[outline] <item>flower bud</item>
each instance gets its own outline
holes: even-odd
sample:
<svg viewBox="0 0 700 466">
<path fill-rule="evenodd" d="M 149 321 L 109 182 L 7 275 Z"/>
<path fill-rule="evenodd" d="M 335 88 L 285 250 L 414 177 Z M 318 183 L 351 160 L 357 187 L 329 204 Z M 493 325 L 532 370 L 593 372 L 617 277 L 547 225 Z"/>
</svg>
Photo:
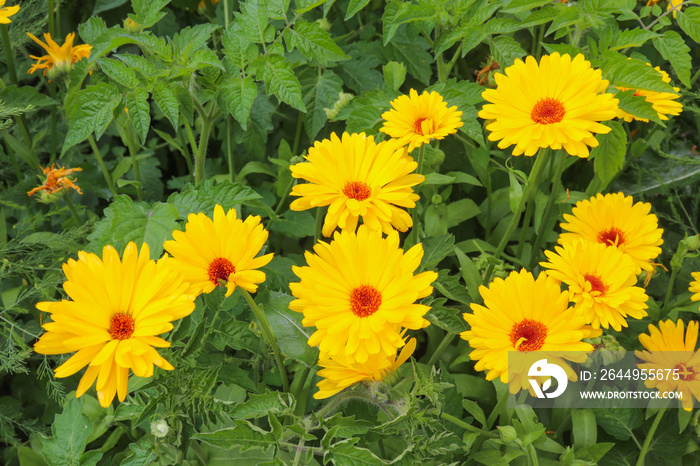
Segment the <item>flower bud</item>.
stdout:
<svg viewBox="0 0 700 466">
<path fill-rule="evenodd" d="M 443 197 L 438 194 L 436 194 L 432 196 L 431 201 L 433 204 L 437 205 L 442 203 L 443 201 Z"/>
<path fill-rule="evenodd" d="M 516 429 L 512 426 L 497 426 L 501 440 L 506 443 L 510 443 L 514 442 L 517 438 L 517 434 Z"/>
<path fill-rule="evenodd" d="M 169 430 L 169 425 L 165 420 L 161 419 L 162 420 L 155 421 L 151 423 L 151 433 L 157 438 L 164 438 L 168 434 Z"/>
</svg>

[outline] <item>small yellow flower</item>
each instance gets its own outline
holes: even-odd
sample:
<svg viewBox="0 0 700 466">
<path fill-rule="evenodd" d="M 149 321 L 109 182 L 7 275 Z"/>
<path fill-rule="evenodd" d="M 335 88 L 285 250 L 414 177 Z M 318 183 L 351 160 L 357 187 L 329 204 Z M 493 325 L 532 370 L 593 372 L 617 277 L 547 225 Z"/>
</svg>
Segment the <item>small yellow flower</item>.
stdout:
<svg viewBox="0 0 700 466">
<path fill-rule="evenodd" d="M 55 164 L 52 164 L 52 166 L 41 169 L 46 176 L 44 184 L 33 189 L 26 194 L 31 196 L 38 191 L 44 191 L 49 194 L 53 194 L 64 189 L 72 188 L 82 195 L 80 188 L 74 184 L 76 180 L 71 180 L 66 176 L 77 171 L 82 171 L 82 168 L 76 168 L 66 169 L 65 167 L 55 168 Z"/>
<path fill-rule="evenodd" d="M 174 257 L 168 263 L 171 268 L 183 273 L 186 281 L 192 284 L 197 293 L 209 293 L 220 285 L 227 288 L 226 296 L 231 296 L 237 285 L 252 293 L 256 292 L 259 284 L 265 281 L 265 273 L 257 269 L 269 263 L 273 257 L 272 253 L 256 257 L 268 239 L 268 231 L 261 225 L 259 216 L 248 216 L 245 221 L 237 218 L 235 209 L 231 209 L 225 214 L 222 206 L 215 205 L 213 220 L 202 213 L 189 215 L 185 231 L 173 231 L 173 240 L 164 241 L 164 249 Z"/>
<path fill-rule="evenodd" d="M 434 91 L 429 93 L 425 91 L 419 96 L 415 89 L 410 89 L 409 96 L 403 95 L 390 102 L 393 109 L 381 114 L 385 122 L 380 130 L 393 138 L 399 139 L 402 144 L 408 144 L 409 153 L 423 144 L 427 144 L 433 139 L 443 139 L 448 135 L 455 133 L 463 124 L 461 120 L 462 112 L 457 110 L 456 106 L 448 108 L 441 95 Z"/>
<path fill-rule="evenodd" d="M 380 353 L 371 355 L 365 363 L 358 363 L 341 353 L 332 358 L 327 356 L 320 359 L 318 365 L 324 368 L 316 373 L 324 379 L 316 384 L 319 390 L 312 396 L 316 399 L 325 399 L 356 383 L 363 381 L 377 381 L 385 379 L 388 373 L 396 371 L 413 353 L 416 347 L 416 338 L 411 338 L 401 350 L 399 356 Z"/>
<path fill-rule="evenodd" d="M 700 301 L 700 272 L 692 272 L 691 275 L 694 280 L 690 283 L 689 290 L 694 294 L 690 297 L 692 301 Z"/>
<path fill-rule="evenodd" d="M 684 335 L 684 323 L 679 318 L 675 325 L 672 320 L 660 321 L 657 327 L 651 324 L 648 325 L 649 334 L 640 334 L 638 338 L 647 351 L 635 351 L 635 355 L 647 363 L 637 365 L 641 369 L 647 369 L 653 371 L 662 370 L 664 374 L 663 378 L 647 379 L 644 384 L 649 388 L 655 388 L 663 392 L 677 391 L 683 407 L 687 411 L 691 411 L 693 406 L 693 396 L 700 401 L 700 351 L 695 351 L 698 335 L 698 321 L 690 321 Z M 676 374 L 669 377 L 665 375 L 667 370 L 671 370 Z"/>
<path fill-rule="evenodd" d="M 668 120 L 667 115 L 679 115 L 683 107 L 681 103 L 676 101 L 680 96 L 677 92 L 681 89 L 677 87 L 672 87 L 676 93 L 661 92 L 639 89 L 635 91 L 635 96 L 643 96 L 647 102 L 651 103 L 658 116 L 662 120 Z M 632 115 L 619 108 L 616 116 L 628 122 L 636 120 L 648 122 L 649 120 L 645 118 L 640 118 Z M 671 81 L 669 75 L 658 67 L 653 68 L 660 73 L 664 82 L 669 84 Z M 625 91 L 630 89 L 624 88 L 619 88 L 620 90 Z"/>
<path fill-rule="evenodd" d="M 8 18 L 15 14 L 19 11 L 20 7 L 19 5 L 5 7 L 6 0 L 0 0 L 0 24 L 8 24 L 12 21 Z"/>
<path fill-rule="evenodd" d="M 69 71 L 76 62 L 90 56 L 92 46 L 86 44 L 74 46 L 75 33 L 69 33 L 63 45 L 59 46 L 51 37 L 48 33 L 43 34 L 47 43 L 44 43 L 28 32 L 27 35 L 45 50 L 49 54 L 39 57 L 30 54 L 31 58 L 38 60 L 29 70 L 27 74 L 32 74 L 39 69 L 43 69 L 43 73 L 46 77 L 48 70 L 50 78 Z"/>
</svg>

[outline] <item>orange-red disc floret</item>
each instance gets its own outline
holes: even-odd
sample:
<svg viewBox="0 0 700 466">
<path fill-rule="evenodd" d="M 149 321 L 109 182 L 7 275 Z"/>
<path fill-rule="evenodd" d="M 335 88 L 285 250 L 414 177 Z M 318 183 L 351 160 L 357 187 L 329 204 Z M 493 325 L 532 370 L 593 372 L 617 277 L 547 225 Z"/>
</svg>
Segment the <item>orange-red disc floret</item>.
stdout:
<svg viewBox="0 0 700 466">
<path fill-rule="evenodd" d="M 219 257 L 213 260 L 209 266 L 208 273 L 210 281 L 216 285 L 219 285 L 219 280 L 228 281 L 228 278 L 231 273 L 235 273 L 235 266 L 228 259 Z"/>
<path fill-rule="evenodd" d="M 382 297 L 380 292 L 372 286 L 364 285 L 352 290 L 350 297 L 350 301 L 352 312 L 359 317 L 367 317 L 375 313 L 379 308 L 382 302 Z"/>
<path fill-rule="evenodd" d="M 536 103 L 531 112 L 531 118 L 533 122 L 540 124 L 553 124 L 562 121 L 565 115 L 565 107 L 559 100 L 552 98 L 543 98 Z"/>
<path fill-rule="evenodd" d="M 123 313 L 117 313 L 112 316 L 110 322 L 109 333 L 113 340 L 125 340 L 131 338 L 135 328 L 135 321 L 131 315 Z"/>
<path fill-rule="evenodd" d="M 547 335 L 547 328 L 545 324 L 531 319 L 525 319 L 520 322 L 513 325 L 510 335 L 510 340 L 514 347 L 519 351 L 535 351 L 540 349 L 543 345 Z"/>
<path fill-rule="evenodd" d="M 617 246 L 621 245 L 625 242 L 625 238 L 623 232 L 619 229 L 614 227 L 603 231 L 598 234 L 598 242 L 603 243 L 609 246 Z"/>
<path fill-rule="evenodd" d="M 600 292 L 600 296 L 604 296 L 607 291 L 608 291 L 609 287 L 603 282 L 601 278 L 594 275 L 587 274 L 583 276 L 591 285 L 591 291 L 596 291 Z"/>
</svg>

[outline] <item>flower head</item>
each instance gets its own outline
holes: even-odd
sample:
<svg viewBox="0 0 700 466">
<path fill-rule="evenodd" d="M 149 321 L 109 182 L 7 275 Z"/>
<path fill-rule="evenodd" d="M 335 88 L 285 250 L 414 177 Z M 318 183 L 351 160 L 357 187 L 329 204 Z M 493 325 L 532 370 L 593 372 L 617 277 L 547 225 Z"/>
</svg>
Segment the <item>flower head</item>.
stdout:
<svg viewBox="0 0 700 466">
<path fill-rule="evenodd" d="M 691 321 L 688 325 L 686 333 L 684 335 L 684 323 L 680 319 L 674 324 L 672 320 L 660 321 L 657 327 L 651 324 L 648 326 L 649 334 L 640 334 L 638 338 L 647 351 L 635 351 L 635 355 L 647 363 L 637 365 L 640 369 L 659 370 L 670 370 L 677 374 L 677 379 L 673 376 L 646 380 L 645 385 L 649 388 L 655 388 L 664 392 L 677 391 L 683 407 L 687 411 L 692 410 L 693 402 L 693 396 L 700 401 L 700 351 L 695 351 L 698 335 L 698 321 Z"/>
<path fill-rule="evenodd" d="M 417 163 L 409 156 L 399 142 L 391 140 L 376 144 L 372 135 L 343 133 L 342 140 L 333 132 L 329 138 L 314 144 L 306 157 L 308 161 L 291 166 L 292 176 L 311 182 L 294 186 L 290 195 L 301 197 L 291 203 L 290 208 L 297 211 L 323 206 L 329 206 L 322 230 L 324 236 L 330 236 L 337 226 L 344 230 L 355 230 L 360 216 L 369 228 L 390 233 L 394 228 L 406 232 L 412 225 L 412 219 L 402 207 L 413 208 L 419 196 L 413 192 L 412 187 L 424 181 L 424 176 L 412 173 L 417 167 Z"/>
<path fill-rule="evenodd" d="M 586 359 L 586 352 L 592 351 L 593 347 L 582 339 L 600 335 L 601 331 L 586 325 L 582 315 L 568 307 L 568 293 L 562 292 L 558 281 L 542 272 L 537 279 L 529 272 L 523 269 L 519 272 L 514 271 L 505 279 L 497 278 L 487 287 L 481 286 L 479 290 L 485 305 L 471 304 L 472 313 L 462 314 L 472 329 L 461 333 L 461 337 L 468 341 L 473 350 L 469 356 L 476 361 L 475 369 L 479 371 L 488 370 L 486 380 L 492 380 L 498 377 L 505 383 L 511 383 L 510 390 L 513 394 L 522 388 L 528 388 L 527 373 L 509 367 L 508 353 L 512 351 L 527 352 L 537 351 L 564 352 L 567 359 L 580 362 Z M 569 373 L 571 378 L 576 374 Z"/>
<path fill-rule="evenodd" d="M 683 107 L 681 103 L 676 101 L 680 96 L 677 92 L 681 89 L 673 86 L 675 93 L 661 92 L 639 89 L 635 90 L 635 96 L 643 96 L 647 102 L 651 103 L 654 110 L 657 112 L 659 119 L 664 120 L 668 120 L 667 115 L 679 115 Z M 617 117 L 629 122 L 636 120 L 646 122 L 650 120 L 634 116 L 619 108 L 617 112 Z M 671 81 L 669 75 L 658 67 L 653 68 L 660 73 L 664 82 L 669 84 Z M 626 88 L 618 88 L 623 91 L 629 90 Z"/>
<path fill-rule="evenodd" d="M 341 353 L 332 358 L 327 356 L 320 359 L 318 365 L 324 368 L 317 372 L 323 379 L 316 385 L 320 390 L 313 395 L 314 399 L 325 399 L 360 381 L 377 381 L 385 379 L 387 374 L 397 370 L 413 353 L 416 347 L 416 340 L 412 337 L 401 350 L 397 358 L 396 353 L 389 355 L 382 353 L 373 354 L 363 363 L 359 363 Z"/>
<path fill-rule="evenodd" d="M 574 310 L 584 316 L 585 323 L 591 324 L 593 328 L 612 328 L 618 331 L 627 326 L 626 316 L 639 319 L 647 315 L 646 308 L 647 296 L 643 288 L 636 286 L 637 281 L 636 272 L 637 266 L 631 258 L 615 248 L 609 248 L 604 244 L 580 240 L 574 243 L 565 243 L 563 247 L 555 247 L 556 252 L 544 251 L 550 262 L 541 262 L 540 265 L 549 269 L 547 273 L 554 278 L 566 283 L 569 287 L 570 301 L 575 303 Z"/>
<path fill-rule="evenodd" d="M 171 322 L 189 315 L 194 309 L 194 296 L 187 292 L 189 286 L 178 273 L 169 270 L 166 265 L 168 258 L 155 261 L 149 259 L 149 247 L 144 243 L 139 254 L 135 243 L 130 242 L 125 249 L 122 260 L 112 246 L 105 246 L 101 257 L 80 250 L 78 260 L 70 259 L 62 266 L 66 277 L 63 288 L 70 299 L 56 302 L 39 302 L 37 309 L 51 314 L 52 322 L 42 324 L 46 331 L 33 348 L 40 354 L 58 354 L 78 352 L 55 370 L 56 377 L 68 377 L 88 365 L 75 394 L 78 398 L 96 381 L 97 394 L 101 405 L 107 408 L 117 393 L 120 402 L 126 398 L 129 369 L 138 377 L 149 377 L 153 375 L 154 365 L 170 371 L 174 368 L 153 347 L 169 347 L 170 343 L 157 336 L 173 329 Z"/>
<path fill-rule="evenodd" d="M 598 194 L 588 200 L 579 201 L 572 210 L 572 214 L 564 214 L 565 223 L 560 224 L 561 228 L 569 233 L 560 234 L 558 242 L 563 244 L 584 239 L 588 241 L 603 243 L 610 247 L 614 247 L 631 257 L 638 267 L 637 274 L 642 270 L 652 271 L 653 267 L 651 260 L 657 257 L 661 252 L 662 236 L 663 230 L 658 227 L 658 220 L 655 214 L 650 214 L 651 204 L 638 202 L 633 205 L 633 198 L 620 193 L 606 195 Z"/>
<path fill-rule="evenodd" d="M 76 180 L 70 180 L 67 176 L 72 173 L 78 171 L 82 171 L 82 168 L 76 168 L 66 169 L 65 167 L 55 168 L 55 164 L 52 164 L 52 166 L 41 169 L 46 176 L 44 184 L 33 189 L 26 194 L 31 196 L 38 191 L 43 191 L 49 194 L 54 194 L 61 190 L 71 188 L 82 194 L 80 188 L 74 184 Z"/>
<path fill-rule="evenodd" d="M 237 285 L 252 293 L 257 291 L 258 284 L 266 279 L 265 273 L 257 269 L 269 263 L 273 257 L 272 253 L 256 257 L 267 240 L 269 234 L 260 223 L 261 218 L 257 216 L 248 216 L 245 221 L 237 219 L 235 209 L 231 209 L 225 214 L 221 205 L 215 205 L 213 220 L 202 213 L 190 214 L 184 231 L 173 231 L 173 240 L 164 241 L 164 249 L 174 257 L 168 263 L 171 268 L 182 272 L 188 282 L 192 284 L 197 293 L 209 293 L 220 285 L 227 287 L 226 296 L 231 296 Z"/>
<path fill-rule="evenodd" d="M 490 131 L 489 140 L 499 141 L 498 147 L 503 149 L 514 144 L 513 155 L 533 156 L 540 148 L 564 149 L 571 155 L 588 158 L 590 147 L 599 146 L 594 133 L 606 134 L 611 130 L 598 122 L 614 118 L 618 107 L 618 100 L 605 92 L 609 82 L 602 79 L 601 70 L 594 70 L 581 53 L 572 59 L 569 55 L 553 54 L 541 57 L 539 65 L 533 56 L 528 56 L 524 63 L 518 58 L 513 65 L 505 69 L 505 75 L 498 73 L 495 77 L 497 88 L 484 90 L 481 97 L 490 102 L 478 113 L 481 118 L 493 121 L 487 123 L 486 128 Z"/>
<path fill-rule="evenodd" d="M 423 144 L 427 144 L 433 139 L 443 139 L 448 135 L 455 133 L 463 124 L 461 120 L 462 112 L 457 110 L 456 106 L 448 108 L 441 95 L 434 91 L 429 93 L 425 91 L 419 96 L 415 90 L 411 89 L 408 96 L 404 95 L 400 96 L 391 102 L 393 109 L 381 114 L 385 122 L 380 130 L 393 138 L 397 138 L 404 144 L 408 144 L 409 152 Z"/>
<path fill-rule="evenodd" d="M 8 18 L 15 14 L 19 11 L 20 7 L 19 5 L 5 7 L 6 0 L 0 0 L 0 24 L 8 24 L 12 21 Z"/>
<path fill-rule="evenodd" d="M 700 272 L 692 272 L 691 275 L 694 280 L 690 282 L 689 289 L 693 294 L 691 297 L 691 301 L 700 301 Z"/>
<path fill-rule="evenodd" d="M 290 303 L 290 309 L 304 314 L 303 325 L 317 327 L 308 342 L 310 346 L 319 346 L 322 358 L 335 358 L 340 354 L 358 363 L 365 363 L 373 354 L 395 355 L 396 349 L 404 345 L 400 331 L 402 327 L 412 329 L 427 327 L 430 323 L 423 317 L 430 308 L 414 302 L 433 293 L 431 284 L 438 276 L 432 271 L 414 275 L 423 255 L 422 245 L 418 244 L 406 252 L 399 248 L 399 234 L 393 230 L 385 239 L 380 232 L 361 225 L 356 233 L 351 231 L 336 232 L 331 243 L 319 242 L 314 247 L 315 254 L 308 252 L 304 255 L 309 266 L 293 267 L 293 271 L 302 281 L 290 284 L 291 292 L 297 299 Z"/>
<path fill-rule="evenodd" d="M 32 74 L 37 70 L 42 69 L 45 76 L 49 71 L 49 77 L 53 77 L 57 75 L 70 71 L 76 62 L 90 56 L 91 46 L 87 44 L 72 46 L 75 38 L 75 33 L 69 33 L 66 37 L 64 44 L 60 46 L 52 39 L 50 34 L 46 33 L 44 35 L 45 43 L 41 41 L 31 34 L 27 33 L 30 38 L 44 49 L 48 54 L 41 57 L 30 55 L 31 58 L 38 60 L 29 70 L 27 74 Z"/>
</svg>

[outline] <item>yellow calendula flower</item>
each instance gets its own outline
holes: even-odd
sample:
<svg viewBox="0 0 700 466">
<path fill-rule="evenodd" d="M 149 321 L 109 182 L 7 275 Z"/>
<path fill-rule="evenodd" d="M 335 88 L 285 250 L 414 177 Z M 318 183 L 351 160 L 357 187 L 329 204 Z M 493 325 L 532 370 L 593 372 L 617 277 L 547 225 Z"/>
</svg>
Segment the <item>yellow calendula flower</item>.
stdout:
<svg viewBox="0 0 700 466">
<path fill-rule="evenodd" d="M 15 14 L 19 11 L 20 7 L 19 5 L 5 7 L 6 0 L 0 0 L 0 24 L 8 24 L 12 21 L 8 18 Z"/>
<path fill-rule="evenodd" d="M 416 340 L 412 337 L 401 350 L 399 356 L 380 353 L 371 355 L 365 363 L 358 363 L 341 353 L 332 358 L 327 356 L 319 360 L 318 365 L 323 368 L 317 374 L 324 379 L 316 383 L 319 390 L 312 396 L 316 399 L 325 399 L 356 383 L 363 381 L 377 381 L 385 379 L 388 373 L 396 371 L 413 353 L 416 347 Z"/>
<path fill-rule="evenodd" d="M 582 315 L 568 306 L 569 298 L 568 293 L 562 292 L 558 281 L 542 272 L 536 280 L 530 272 L 523 269 L 519 272 L 514 271 L 505 279 L 497 278 L 487 287 L 481 286 L 479 290 L 485 305 L 471 304 L 472 313 L 462 314 L 472 329 L 461 333 L 461 337 L 468 341 L 473 350 L 470 354 L 471 359 L 477 361 L 475 367 L 477 371 L 487 371 L 486 380 L 492 380 L 498 377 L 505 383 L 509 383 L 511 393 L 530 388 L 527 372 L 509 369 L 508 353 L 513 351 L 526 352 L 542 351 L 549 352 L 567 352 L 564 358 L 581 363 L 587 358 L 586 353 L 593 350 L 593 346 L 581 340 L 601 335 L 601 331 L 587 326 Z M 562 360 L 559 365 L 563 367 L 572 381 L 577 376 Z"/>
<path fill-rule="evenodd" d="M 609 248 L 604 244 L 580 240 L 574 243 L 567 243 L 562 247 L 555 247 L 556 252 L 544 251 L 549 261 L 539 264 L 548 269 L 547 274 L 567 284 L 569 289 L 570 301 L 575 303 L 574 310 L 584 316 L 585 323 L 591 324 L 593 328 L 612 328 L 618 331 L 627 326 L 626 317 L 639 319 L 647 315 L 646 308 L 647 296 L 643 288 L 637 286 L 636 265 L 630 257 L 614 248 Z"/>
<path fill-rule="evenodd" d="M 82 168 L 76 168 L 66 169 L 65 167 L 55 168 L 55 164 L 52 164 L 52 166 L 43 168 L 42 170 L 46 177 L 44 184 L 33 189 L 26 193 L 29 197 L 39 191 L 43 191 L 49 194 L 54 194 L 64 189 L 67 191 L 70 187 L 80 194 L 82 193 L 79 187 L 73 183 L 77 180 L 72 180 L 68 178 L 68 175 L 77 171 L 82 171 Z"/>
<path fill-rule="evenodd" d="M 395 355 L 396 349 L 404 345 L 400 328 L 417 329 L 427 327 L 430 323 L 423 317 L 431 308 L 414 302 L 433 293 L 431 283 L 437 279 L 437 273 L 430 271 L 414 275 L 423 255 L 422 245 L 418 244 L 406 252 L 399 248 L 399 235 L 395 230 L 384 239 L 381 232 L 361 225 L 356 234 L 352 231 L 336 232 L 331 243 L 319 242 L 314 247 L 315 254 L 308 252 L 304 255 L 309 266 L 293 267 L 293 271 L 302 281 L 290 284 L 291 292 L 297 299 L 290 303 L 290 309 L 304 314 L 303 325 L 317 328 L 308 340 L 309 346 L 319 346 L 321 358 L 335 358 L 340 354 L 358 363 L 365 363 L 373 354 Z"/>
<path fill-rule="evenodd" d="M 121 402 L 126 398 L 129 369 L 138 377 L 149 377 L 153 375 L 154 365 L 170 371 L 174 368 L 153 347 L 169 347 L 170 343 L 157 336 L 173 329 L 171 322 L 189 315 L 194 309 L 194 295 L 188 293 L 189 284 L 183 281 L 183 276 L 167 268 L 168 257 L 157 261 L 150 260 L 148 245 L 144 243 L 139 254 L 135 243 L 130 242 L 125 249 L 122 260 L 112 246 L 106 246 L 101 257 L 80 250 L 78 260 L 70 259 L 62 266 L 66 277 L 63 288 L 70 299 L 56 302 L 39 302 L 37 309 L 51 314 L 52 322 L 42 324 L 46 331 L 33 348 L 40 354 L 58 354 L 78 352 L 55 370 L 56 377 L 69 377 L 87 365 L 87 369 L 78 386 L 76 396 L 80 397 L 95 381 L 99 402 L 104 407 L 109 407 L 116 393 Z"/>
<path fill-rule="evenodd" d="M 441 95 L 434 91 L 429 93 L 425 91 L 420 95 L 412 88 L 408 96 L 402 95 L 390 103 L 393 109 L 381 114 L 385 122 L 380 130 L 393 138 L 399 139 L 403 144 L 408 144 L 409 153 L 423 144 L 427 144 L 433 139 L 443 139 L 447 136 L 456 132 L 463 124 L 461 120 L 462 112 L 455 106 L 449 108 Z"/>
<path fill-rule="evenodd" d="M 192 284 L 197 293 L 209 293 L 220 285 L 227 288 L 226 296 L 231 296 L 237 285 L 251 293 L 257 292 L 258 284 L 263 283 L 267 275 L 258 269 L 271 261 L 273 253 L 256 257 L 268 239 L 268 231 L 261 225 L 259 216 L 248 216 L 245 221 L 237 218 L 235 209 L 231 209 L 225 214 L 221 205 L 215 205 L 213 220 L 202 213 L 189 215 L 185 231 L 173 231 L 173 240 L 164 241 L 164 249 L 174 257 L 168 263 L 171 268 L 183 273 L 186 281 Z"/>
<path fill-rule="evenodd" d="M 694 294 L 690 297 L 692 301 L 700 301 L 700 272 L 692 272 L 691 275 L 694 280 L 690 283 L 689 290 Z"/>
<path fill-rule="evenodd" d="M 679 115 L 683 107 L 681 103 L 676 101 L 680 96 L 677 92 L 681 89 L 677 87 L 672 87 L 676 93 L 661 92 L 639 89 L 635 91 L 635 96 L 643 96 L 647 102 L 651 103 L 658 116 L 662 120 L 668 120 L 668 115 Z M 629 122 L 636 120 L 648 122 L 648 119 L 634 116 L 619 108 L 617 112 L 617 117 Z M 668 74 L 659 67 L 653 68 L 660 73 L 664 82 L 669 84 L 671 80 Z M 620 90 L 625 91 L 630 89 L 624 88 L 619 88 Z"/>
<path fill-rule="evenodd" d="M 638 268 L 637 273 L 643 270 L 651 272 L 654 268 L 651 260 L 657 257 L 661 252 L 663 230 L 658 227 L 658 220 L 656 215 L 650 213 L 651 204 L 639 202 L 633 204 L 633 196 L 625 196 L 622 192 L 611 194 L 598 194 L 589 200 L 578 201 L 571 214 L 563 214 L 566 223 L 560 223 L 561 228 L 567 231 L 559 236 L 559 244 L 575 242 L 581 239 L 594 242 L 602 243 L 615 248 L 628 255 L 633 259 Z"/>
<path fill-rule="evenodd" d="M 355 230 L 360 217 L 369 228 L 389 233 L 394 229 L 405 232 L 413 225 L 411 217 L 403 208 L 413 208 L 419 196 L 413 192 L 412 187 L 424 181 L 424 176 L 413 173 L 418 164 L 406 153 L 406 149 L 395 139 L 376 144 L 373 137 L 363 133 L 343 134 L 341 139 L 333 132 L 330 137 L 314 144 L 305 158 L 309 161 L 290 166 L 293 176 L 310 182 L 294 185 L 290 195 L 300 197 L 291 203 L 290 210 L 300 211 L 318 207 L 329 206 L 324 222 L 322 232 L 324 236 L 330 236 L 338 226 L 344 230 Z"/>
<path fill-rule="evenodd" d="M 41 41 L 31 34 L 27 33 L 28 36 L 45 50 L 48 54 L 41 57 L 30 55 L 31 58 L 38 60 L 29 70 L 27 74 L 32 74 L 38 70 L 43 69 L 43 73 L 46 77 L 48 70 L 50 78 L 69 71 L 76 62 L 90 56 L 92 46 L 86 44 L 74 46 L 75 33 L 69 33 L 66 37 L 64 44 L 60 46 L 52 39 L 50 34 L 46 33 L 44 35 L 45 43 Z"/>
<path fill-rule="evenodd" d="M 644 383 L 649 388 L 656 388 L 662 392 L 677 391 L 683 407 L 687 411 L 691 411 L 693 407 L 693 398 L 700 400 L 700 351 L 695 351 L 698 337 L 698 321 L 692 321 L 688 324 L 687 331 L 684 335 L 684 323 L 680 319 L 674 324 L 673 320 L 660 321 L 657 327 L 651 324 L 648 326 L 649 334 L 640 334 L 638 338 L 647 351 L 635 351 L 635 355 L 646 363 L 638 364 L 638 368 L 654 371 L 662 370 L 664 374 L 662 378 L 657 377 L 653 380 L 649 377 Z M 669 370 L 674 374 L 669 376 L 664 375 Z"/>
<path fill-rule="evenodd" d="M 495 73 L 497 88 L 484 90 L 482 97 L 489 102 L 479 113 L 479 117 L 489 120 L 485 128 L 491 132 L 488 137 L 490 141 L 500 141 L 497 146 L 502 149 L 514 145 L 513 155 L 533 156 L 540 148 L 565 149 L 569 154 L 585 158 L 589 156 L 589 147 L 598 147 L 598 142 L 594 133 L 605 134 L 611 130 L 598 122 L 614 118 L 618 107 L 618 100 L 605 92 L 609 82 L 602 79 L 601 70 L 594 70 L 581 53 L 573 59 L 568 55 L 553 54 L 541 57 L 539 65 L 534 57 L 528 56 L 525 62 L 517 59 L 513 65 L 505 69 L 505 74 Z"/>
</svg>

